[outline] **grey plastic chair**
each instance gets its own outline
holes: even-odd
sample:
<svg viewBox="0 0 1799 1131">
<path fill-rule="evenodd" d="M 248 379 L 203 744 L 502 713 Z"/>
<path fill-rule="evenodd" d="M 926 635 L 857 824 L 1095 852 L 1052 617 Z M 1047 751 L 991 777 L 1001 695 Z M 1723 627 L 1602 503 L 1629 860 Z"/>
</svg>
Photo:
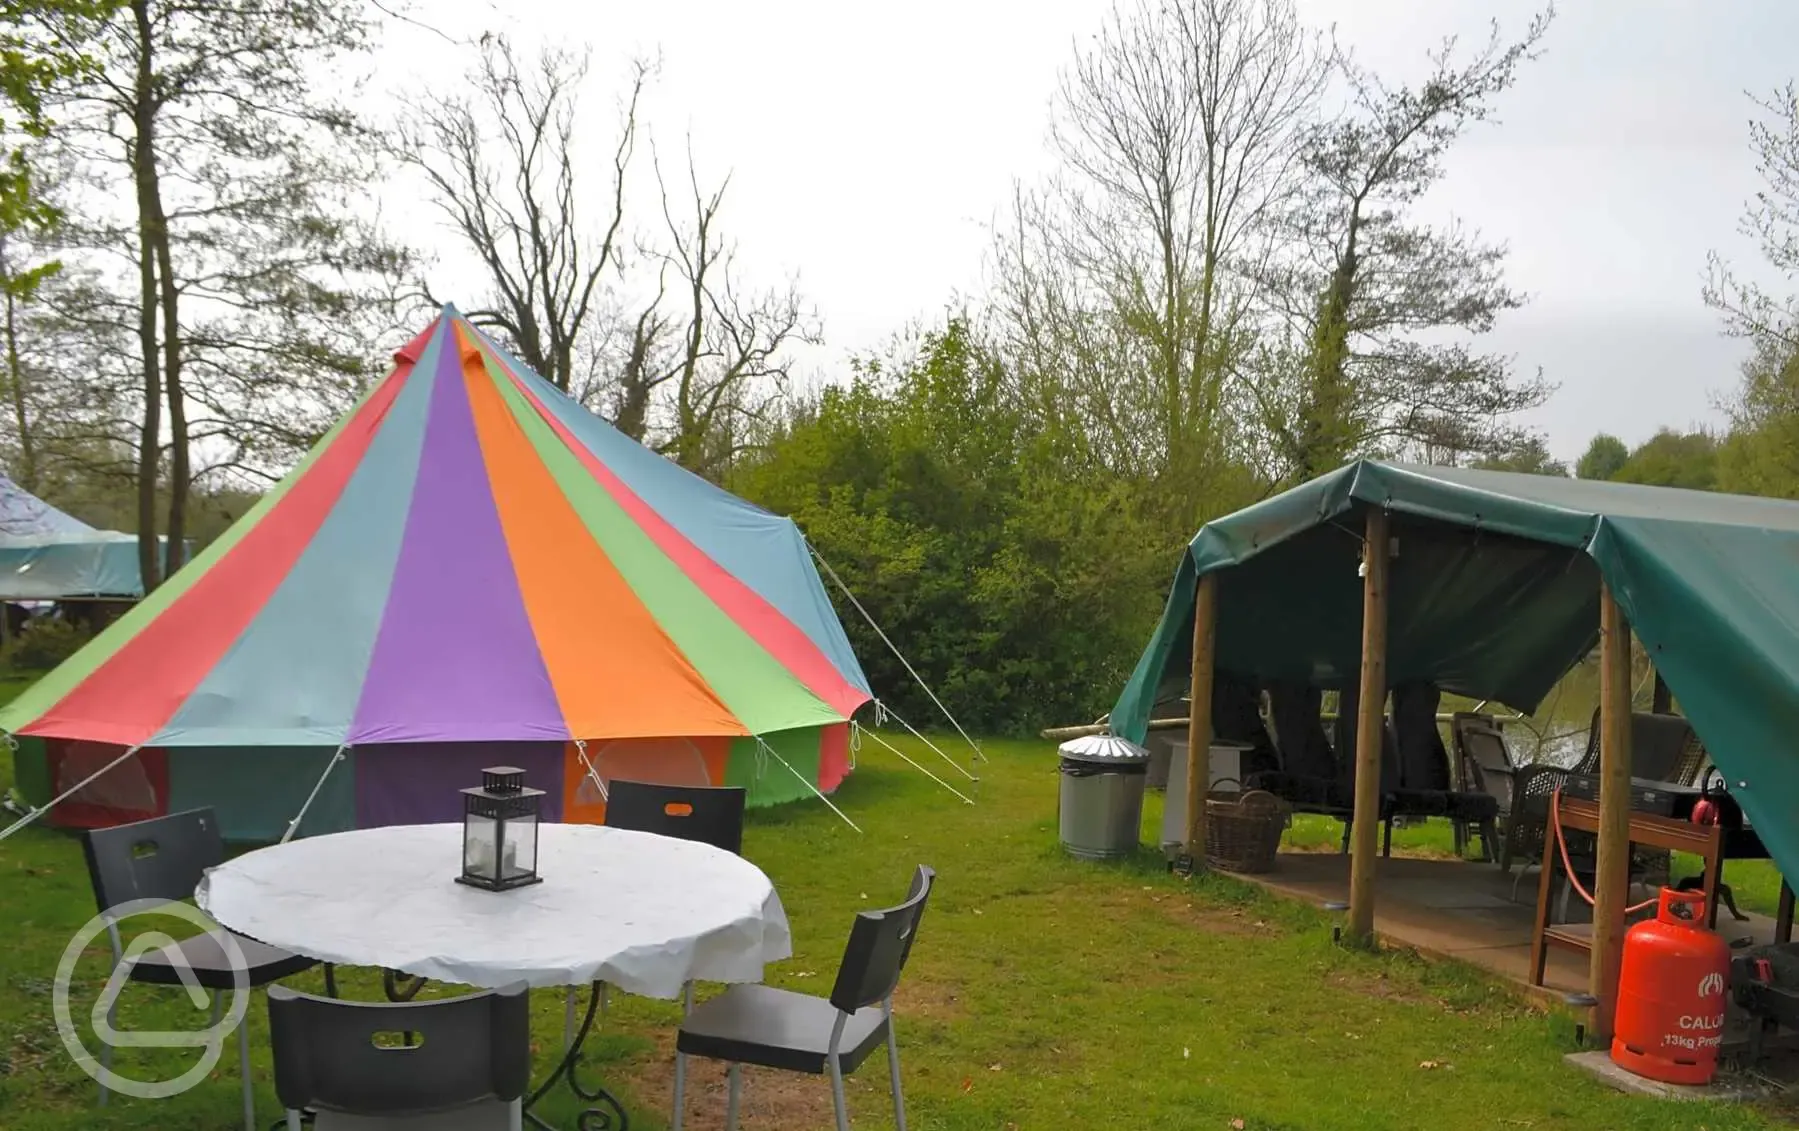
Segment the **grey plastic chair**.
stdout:
<svg viewBox="0 0 1799 1131">
<path fill-rule="evenodd" d="M 111 943 L 115 971 L 124 960 L 124 945 L 112 912 L 121 905 L 140 900 L 179 902 L 191 897 L 207 869 L 223 862 L 224 846 L 214 813 L 209 807 L 84 833 L 83 847 L 93 891 Z M 212 1023 L 217 1024 L 226 998 L 236 986 L 230 955 L 213 934 L 202 934 L 165 949 L 144 952 L 128 969 L 129 981 L 170 986 L 183 985 L 180 966 L 184 964 L 197 984 L 212 993 Z M 244 960 L 248 985 L 259 987 L 318 965 L 316 961 L 231 933 Z M 248 1025 L 240 1022 L 237 1030 L 245 1123 L 250 1130 L 255 1128 L 253 1085 L 249 1065 Z M 110 1069 L 112 1045 L 101 1042 L 100 1064 Z M 116 1018 L 116 997 L 106 1018 L 110 1026 Z M 101 1104 L 105 1103 L 109 1090 L 101 1083 Z"/>
<path fill-rule="evenodd" d="M 401 1002 L 353 1002 L 318 997 L 275 986 L 267 993 L 276 1087 L 290 1131 L 301 1131 L 304 1108 L 314 1111 L 313 1131 L 520 1131 L 530 1070 L 529 997 L 523 983 L 505 988 L 451 999 Z"/>
<path fill-rule="evenodd" d="M 741 854 L 746 796 L 746 790 L 740 787 L 722 787 L 670 785 L 613 778 L 608 790 L 605 815 L 606 826 L 646 832 L 709 844 L 735 854 Z"/>
<path fill-rule="evenodd" d="M 710 845 L 741 856 L 747 790 L 743 788 L 661 784 L 613 778 L 607 793 L 605 826 L 647 832 Z M 572 1042 L 575 1024 L 576 990 L 569 990 L 565 1004 L 565 1047 Z M 683 1009 L 691 1010 L 693 1002 L 693 982 L 683 986 Z M 677 1088 L 683 1085 L 684 1064 L 677 1058 Z M 608 1002 L 602 988 L 601 1007 L 603 1016 Z"/>
<path fill-rule="evenodd" d="M 843 1079 L 884 1043 L 887 1048 L 896 1126 L 901 1131 L 907 1129 L 896 1040 L 893 1033 L 892 998 L 911 949 L 934 882 L 934 870 L 921 865 L 916 871 L 905 902 L 888 910 L 860 912 L 852 929 L 831 995 L 823 998 L 763 985 L 738 985 L 690 1010 L 682 1024 L 676 1042 L 677 1067 L 673 1129 L 680 1131 L 685 1117 L 682 1057 L 697 1056 L 728 1062 L 727 1128 L 736 1131 L 743 1064 L 831 1077 L 837 1131 L 848 1131 L 849 1124 Z"/>
</svg>

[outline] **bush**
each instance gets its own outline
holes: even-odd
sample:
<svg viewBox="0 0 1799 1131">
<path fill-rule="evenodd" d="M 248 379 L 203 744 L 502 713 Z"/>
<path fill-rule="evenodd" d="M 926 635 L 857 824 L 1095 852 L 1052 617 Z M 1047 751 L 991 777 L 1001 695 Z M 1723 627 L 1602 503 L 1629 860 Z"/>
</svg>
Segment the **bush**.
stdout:
<svg viewBox="0 0 1799 1131">
<path fill-rule="evenodd" d="M 0 649 L 0 666 L 13 670 L 46 671 L 59 665 L 92 639 L 92 634 L 58 617 L 39 617 L 28 621 L 24 629 Z"/>
</svg>

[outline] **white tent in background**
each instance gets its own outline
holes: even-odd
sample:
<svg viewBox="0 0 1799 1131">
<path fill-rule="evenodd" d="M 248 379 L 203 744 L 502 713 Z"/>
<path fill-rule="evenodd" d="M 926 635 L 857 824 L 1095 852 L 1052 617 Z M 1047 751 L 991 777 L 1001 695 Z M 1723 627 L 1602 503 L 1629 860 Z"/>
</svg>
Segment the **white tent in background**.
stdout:
<svg viewBox="0 0 1799 1131">
<path fill-rule="evenodd" d="M 136 535 L 99 530 L 35 497 L 6 476 L 0 474 L 0 601 L 51 601 L 75 598 L 136 599 L 143 594 Z"/>
</svg>

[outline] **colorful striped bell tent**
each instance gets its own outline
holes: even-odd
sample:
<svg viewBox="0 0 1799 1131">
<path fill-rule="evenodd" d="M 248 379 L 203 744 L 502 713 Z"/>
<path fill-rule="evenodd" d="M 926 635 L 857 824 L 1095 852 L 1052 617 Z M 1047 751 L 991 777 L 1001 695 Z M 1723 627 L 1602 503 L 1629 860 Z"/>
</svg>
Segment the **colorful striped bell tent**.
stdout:
<svg viewBox="0 0 1799 1131">
<path fill-rule="evenodd" d="M 138 748 L 49 814 L 64 826 L 104 825 L 209 804 L 232 839 L 275 839 L 305 806 L 304 835 L 375 825 L 460 819 L 460 790 L 496 761 L 525 768 L 529 784 L 546 790 L 546 820 L 602 820 L 602 782 L 615 778 L 745 786 L 754 805 L 830 793 L 849 771 L 849 717 L 872 695 L 795 524 L 734 497 L 630 440 L 511 357 L 450 307 L 398 353 L 391 372 L 245 517 L 133 610 L 0 713 L 0 727 L 19 740 L 19 784 L 37 805 Z"/>
</svg>

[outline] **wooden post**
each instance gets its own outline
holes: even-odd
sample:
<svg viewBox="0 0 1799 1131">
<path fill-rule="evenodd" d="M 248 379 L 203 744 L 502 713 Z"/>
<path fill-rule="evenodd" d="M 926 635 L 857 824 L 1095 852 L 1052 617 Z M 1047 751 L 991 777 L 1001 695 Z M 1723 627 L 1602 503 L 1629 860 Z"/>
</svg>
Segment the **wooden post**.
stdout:
<svg viewBox="0 0 1799 1131">
<path fill-rule="evenodd" d="M 1589 992 L 1598 1000 L 1592 1030 L 1598 1042 L 1609 1042 L 1613 1029 L 1628 887 L 1631 756 L 1631 630 L 1609 587 L 1601 585 L 1601 728 L 1599 810 L 1593 920 L 1589 972 Z"/>
<path fill-rule="evenodd" d="M 1193 637 L 1186 775 L 1186 853 L 1197 868 L 1203 867 L 1206 859 L 1206 799 L 1209 774 L 1209 749 L 1212 737 L 1213 697 L 1217 608 L 1217 574 L 1209 573 L 1199 577 L 1196 593 Z"/>
<path fill-rule="evenodd" d="M 1347 936 L 1356 945 L 1371 945 L 1374 937 L 1374 891 L 1380 810 L 1381 759 L 1385 711 L 1389 553 L 1389 517 L 1383 509 L 1372 508 L 1367 515 L 1364 549 L 1364 591 L 1363 634 L 1356 741 L 1352 848 Z"/>
<path fill-rule="evenodd" d="M 1791 942 L 1794 913 L 1794 892 L 1788 881 L 1783 878 L 1779 892 L 1775 922 L 1774 943 L 1786 944 Z"/>
</svg>

